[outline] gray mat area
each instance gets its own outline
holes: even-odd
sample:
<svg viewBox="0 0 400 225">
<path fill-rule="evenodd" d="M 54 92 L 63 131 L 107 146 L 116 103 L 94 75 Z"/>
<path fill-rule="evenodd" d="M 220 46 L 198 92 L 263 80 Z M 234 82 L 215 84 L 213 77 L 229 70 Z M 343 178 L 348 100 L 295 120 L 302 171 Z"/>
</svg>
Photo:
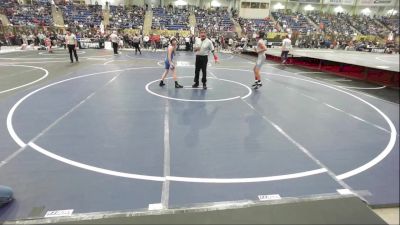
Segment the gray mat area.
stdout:
<svg viewBox="0 0 400 225">
<path fill-rule="evenodd" d="M 14 188 L 16 201 L 0 210 L 0 221 L 44 216 L 47 211 L 69 209 L 77 213 L 147 209 L 149 204 L 162 203 L 166 206 L 177 207 L 224 201 L 258 200 L 258 196 L 277 194 L 284 198 L 296 198 L 313 195 L 335 194 L 338 189 L 349 188 L 372 205 L 399 205 L 399 152 L 398 135 L 391 135 L 399 130 L 399 108 L 397 104 L 363 92 L 340 88 L 338 83 L 303 75 L 295 68 L 281 68 L 269 63 L 263 68 L 263 87 L 256 91 L 247 88 L 253 83 L 252 61 L 227 54 L 221 54 L 221 64 L 210 63 L 208 71 L 208 90 L 191 89 L 194 70 L 194 54 L 181 52 L 177 56 L 179 81 L 186 88 L 175 90 L 172 79 L 167 80 L 167 86 L 160 88 L 157 84 L 163 69 L 159 62 L 165 56 L 165 52 L 149 53 L 137 56 L 127 51 L 115 57 L 108 52 L 87 50 L 81 57 L 80 63 L 70 64 L 66 55 L 46 56 L 35 52 L 3 54 L 0 65 L 11 76 L 3 78 L 11 85 L 0 90 L 36 80 L 41 70 L 32 70 L 31 77 L 25 68 L 14 68 L 6 64 L 34 65 L 48 70 L 49 76 L 38 82 L 0 95 L 0 167 L 0 182 Z M 337 180 L 344 174 L 367 164 L 383 152 L 388 154 L 378 162 L 353 175 Z M 15 140 L 17 135 L 26 146 L 19 146 Z M 14 75 L 20 72 L 29 75 Z M 10 132 L 10 123 L 15 133 Z M 349 81 L 349 85 L 358 85 Z"/>
<path fill-rule="evenodd" d="M 295 57 L 306 57 L 311 58 L 344 63 L 368 67 L 372 68 L 381 69 L 392 71 L 399 72 L 399 54 L 391 54 L 391 55 L 379 53 L 374 53 L 353 51 L 349 51 L 326 49 L 294 49 L 289 53 Z M 267 54 L 278 56 L 280 57 L 281 51 L 279 48 L 272 48 L 267 50 Z"/>
</svg>

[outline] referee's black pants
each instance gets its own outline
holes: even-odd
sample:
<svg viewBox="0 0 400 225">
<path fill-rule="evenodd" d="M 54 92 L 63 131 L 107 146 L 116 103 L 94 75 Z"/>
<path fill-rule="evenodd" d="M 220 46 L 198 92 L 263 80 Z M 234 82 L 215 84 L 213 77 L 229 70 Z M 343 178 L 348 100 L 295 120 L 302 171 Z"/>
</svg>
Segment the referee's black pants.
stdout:
<svg viewBox="0 0 400 225">
<path fill-rule="evenodd" d="M 118 43 L 116 42 L 112 42 L 113 50 L 114 50 L 114 54 L 118 54 Z"/>
<path fill-rule="evenodd" d="M 206 76 L 207 74 L 207 70 L 208 58 L 207 54 L 206 56 L 200 55 L 196 55 L 195 68 L 195 76 L 194 80 L 195 84 L 199 84 L 199 79 L 200 69 L 202 72 L 202 83 L 205 84 L 206 84 L 207 80 Z"/>
<path fill-rule="evenodd" d="M 71 62 L 73 62 L 73 58 L 72 53 L 74 53 L 75 58 L 78 63 L 78 58 L 76 50 L 75 45 L 68 45 L 68 48 Z"/>
<path fill-rule="evenodd" d="M 289 51 L 282 51 L 281 54 L 281 62 L 286 62 L 288 58 L 288 55 Z"/>
</svg>

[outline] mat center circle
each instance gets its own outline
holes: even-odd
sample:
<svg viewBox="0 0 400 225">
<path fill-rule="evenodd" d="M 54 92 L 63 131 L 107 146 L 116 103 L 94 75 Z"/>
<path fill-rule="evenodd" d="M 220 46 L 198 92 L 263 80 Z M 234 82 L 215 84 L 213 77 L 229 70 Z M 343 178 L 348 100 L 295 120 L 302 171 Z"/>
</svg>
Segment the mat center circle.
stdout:
<svg viewBox="0 0 400 225">
<path fill-rule="evenodd" d="M 167 85 L 161 88 L 159 85 L 160 80 L 154 80 L 146 84 L 145 88 L 147 92 L 155 96 L 167 99 L 179 101 L 194 102 L 217 102 L 228 101 L 238 99 L 242 99 L 246 98 L 251 95 L 252 91 L 247 85 L 235 81 L 213 77 L 207 77 L 207 89 L 205 90 L 201 84 L 197 87 L 192 87 L 190 82 L 192 81 L 193 77 L 189 76 L 178 77 L 179 82 L 183 85 L 183 88 L 175 88 L 174 81 L 173 83 L 172 78 L 166 78 L 165 82 Z"/>
</svg>

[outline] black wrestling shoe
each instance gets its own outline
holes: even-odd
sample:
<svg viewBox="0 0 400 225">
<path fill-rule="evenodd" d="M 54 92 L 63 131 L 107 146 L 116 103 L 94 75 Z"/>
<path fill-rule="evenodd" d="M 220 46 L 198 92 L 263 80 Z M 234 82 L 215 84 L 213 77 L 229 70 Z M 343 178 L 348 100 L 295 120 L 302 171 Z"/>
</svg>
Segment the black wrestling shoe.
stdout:
<svg viewBox="0 0 400 225">
<path fill-rule="evenodd" d="M 252 86 L 252 88 L 257 89 L 262 86 L 262 83 L 258 81 L 256 81 Z"/>
<path fill-rule="evenodd" d="M 162 79 L 159 84 L 160 88 L 161 87 L 165 86 L 165 84 Z"/>
<path fill-rule="evenodd" d="M 175 82 L 175 88 L 182 88 L 184 87 L 177 82 Z"/>
<path fill-rule="evenodd" d="M 203 89 L 206 90 L 207 88 L 207 86 L 204 82 L 203 84 Z"/>
<path fill-rule="evenodd" d="M 192 86 L 192 88 L 198 88 L 199 87 L 199 83 L 194 83 Z"/>
<path fill-rule="evenodd" d="M 258 89 L 258 88 L 262 87 L 262 83 L 260 81 L 254 88 L 254 89 Z"/>
</svg>

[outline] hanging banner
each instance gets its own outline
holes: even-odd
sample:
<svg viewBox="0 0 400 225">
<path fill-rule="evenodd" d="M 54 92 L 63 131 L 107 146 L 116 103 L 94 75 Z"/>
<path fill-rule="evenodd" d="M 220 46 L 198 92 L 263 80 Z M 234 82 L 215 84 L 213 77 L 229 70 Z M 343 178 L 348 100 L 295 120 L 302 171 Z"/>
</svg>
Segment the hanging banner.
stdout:
<svg viewBox="0 0 400 225">
<path fill-rule="evenodd" d="M 356 0 L 324 0 L 324 4 L 339 5 L 354 5 L 355 1 Z"/>
<path fill-rule="evenodd" d="M 360 0 L 359 5 L 368 5 L 379 6 L 394 5 L 394 1 L 397 1 L 395 0 Z"/>
</svg>

